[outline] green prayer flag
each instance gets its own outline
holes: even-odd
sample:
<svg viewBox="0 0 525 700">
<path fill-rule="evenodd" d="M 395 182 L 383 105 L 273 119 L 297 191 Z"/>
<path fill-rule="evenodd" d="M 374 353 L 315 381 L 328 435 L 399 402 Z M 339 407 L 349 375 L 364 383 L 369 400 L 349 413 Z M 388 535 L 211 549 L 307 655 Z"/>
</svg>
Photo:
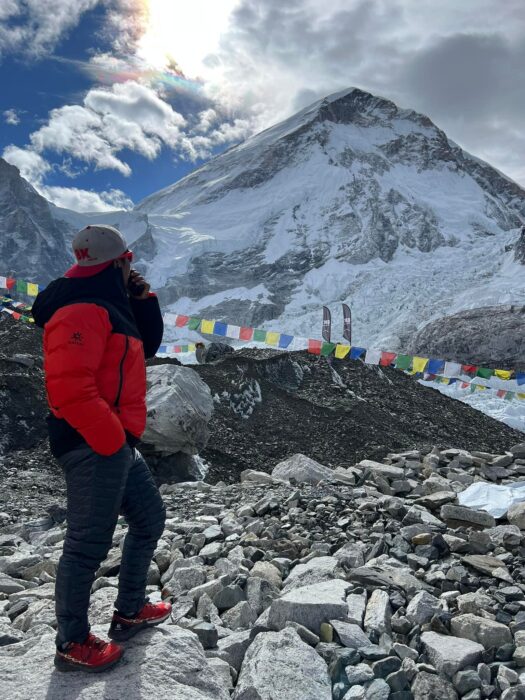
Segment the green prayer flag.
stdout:
<svg viewBox="0 0 525 700">
<path fill-rule="evenodd" d="M 253 335 L 253 340 L 259 342 L 265 342 L 266 340 L 267 333 L 265 330 L 261 330 L 255 329 Z"/>
<path fill-rule="evenodd" d="M 510 401 L 512 401 L 514 397 L 514 393 L 509 391 L 509 392 L 506 393 L 505 400 Z"/>
<path fill-rule="evenodd" d="M 321 349 L 321 355 L 323 356 L 327 356 L 331 355 L 334 351 L 335 350 L 336 344 L 329 342 L 323 342 Z"/>
<path fill-rule="evenodd" d="M 199 327 L 202 319 L 191 317 L 188 322 L 188 329 L 191 330 L 198 330 Z"/>
<path fill-rule="evenodd" d="M 26 294 L 27 292 L 27 283 L 24 279 L 20 279 L 16 281 L 16 291 L 20 293 Z"/>
<path fill-rule="evenodd" d="M 395 364 L 396 368 L 402 370 L 407 370 L 411 368 L 413 358 L 412 356 L 404 355 L 398 355 L 396 359 Z"/>
<path fill-rule="evenodd" d="M 481 368 L 481 367 L 477 369 L 477 371 L 476 376 L 488 379 L 493 376 L 494 376 L 494 371 L 493 369 L 485 368 Z"/>
</svg>

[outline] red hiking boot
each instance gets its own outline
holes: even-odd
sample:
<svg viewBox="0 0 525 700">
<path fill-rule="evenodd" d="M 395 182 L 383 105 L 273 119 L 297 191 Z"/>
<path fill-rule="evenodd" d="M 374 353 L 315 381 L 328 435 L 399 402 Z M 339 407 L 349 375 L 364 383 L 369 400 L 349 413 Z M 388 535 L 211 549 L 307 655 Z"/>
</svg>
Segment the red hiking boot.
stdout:
<svg viewBox="0 0 525 700">
<path fill-rule="evenodd" d="M 90 633 L 83 644 L 72 642 L 63 649 L 57 649 L 54 661 L 55 667 L 60 671 L 66 672 L 73 671 L 100 672 L 108 669 L 115 665 L 123 655 L 123 651 L 122 647 L 112 642 L 106 642 Z"/>
<path fill-rule="evenodd" d="M 117 612 L 114 612 L 108 635 L 111 639 L 118 641 L 123 641 L 127 640 L 143 629 L 158 625 L 170 617 L 172 607 L 170 603 L 166 602 L 153 603 L 147 602 L 137 615 L 132 618 L 125 617 Z"/>
</svg>

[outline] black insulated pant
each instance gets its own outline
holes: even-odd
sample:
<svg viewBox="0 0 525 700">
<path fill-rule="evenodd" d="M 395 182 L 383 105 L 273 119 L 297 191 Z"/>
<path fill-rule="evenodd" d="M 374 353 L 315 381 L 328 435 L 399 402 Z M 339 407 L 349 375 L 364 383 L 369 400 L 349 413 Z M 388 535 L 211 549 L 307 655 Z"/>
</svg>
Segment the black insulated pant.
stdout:
<svg viewBox="0 0 525 700">
<path fill-rule="evenodd" d="M 83 642 L 89 633 L 88 612 L 90 593 L 97 569 L 107 556 L 112 544 L 112 539 L 119 515 L 123 514 L 129 526 L 124 543 L 120 568 L 118 596 L 114 607 L 121 612 L 131 614 L 138 612 L 144 603 L 147 574 L 154 551 L 164 528 L 165 518 L 165 506 L 148 467 L 139 451 L 126 445 L 114 455 L 107 457 L 99 455 L 86 446 L 79 447 L 58 458 L 64 470 L 67 489 L 67 528 L 62 555 L 59 561 L 56 582 L 57 646 L 66 642 Z"/>
</svg>

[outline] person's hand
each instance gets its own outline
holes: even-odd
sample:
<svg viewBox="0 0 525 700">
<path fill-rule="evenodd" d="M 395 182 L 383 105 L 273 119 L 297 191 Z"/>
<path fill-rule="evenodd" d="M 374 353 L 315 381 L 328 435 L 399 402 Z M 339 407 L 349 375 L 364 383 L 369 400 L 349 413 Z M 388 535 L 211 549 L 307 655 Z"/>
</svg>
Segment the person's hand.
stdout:
<svg viewBox="0 0 525 700">
<path fill-rule="evenodd" d="M 131 270 L 128 285 L 128 289 L 130 296 L 134 299 L 140 300 L 147 299 L 151 288 L 151 286 L 137 270 Z M 141 290 L 137 294 L 136 290 Z"/>
</svg>

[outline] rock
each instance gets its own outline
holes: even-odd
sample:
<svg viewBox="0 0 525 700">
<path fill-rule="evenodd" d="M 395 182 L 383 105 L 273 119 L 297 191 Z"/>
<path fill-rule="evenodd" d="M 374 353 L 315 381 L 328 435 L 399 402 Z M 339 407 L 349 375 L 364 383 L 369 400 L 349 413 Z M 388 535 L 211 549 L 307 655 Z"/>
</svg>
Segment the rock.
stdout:
<svg viewBox="0 0 525 700">
<path fill-rule="evenodd" d="M 388 700 L 390 696 L 390 686 L 384 679 L 380 678 L 376 678 L 366 687 L 365 696 L 365 700 Z"/>
<path fill-rule="evenodd" d="M 208 665 L 220 680 L 225 690 L 229 691 L 233 689 L 232 674 L 232 670 L 229 664 L 225 661 L 221 659 L 211 657 L 213 658 L 208 658 Z"/>
<path fill-rule="evenodd" d="M 302 454 L 296 454 L 291 457 L 277 464 L 272 471 L 272 477 L 286 481 L 294 480 L 298 483 L 309 483 L 316 484 L 324 480 L 331 480 L 334 476 L 333 471 L 312 459 Z"/>
<path fill-rule="evenodd" d="M 372 663 L 372 667 L 374 674 L 376 678 L 386 678 L 392 673 L 398 671 L 401 667 L 401 661 L 398 656 L 389 656 Z"/>
<path fill-rule="evenodd" d="M 496 523 L 494 517 L 485 511 L 477 510 L 464 506 L 451 504 L 447 504 L 442 506 L 440 513 L 441 519 L 454 527 L 465 525 L 468 526 L 474 526 L 482 528 L 490 528 L 495 527 Z"/>
<path fill-rule="evenodd" d="M 247 601 L 241 601 L 232 608 L 222 614 L 222 621 L 225 626 L 233 630 L 246 629 L 255 623 L 257 616 Z"/>
<path fill-rule="evenodd" d="M 51 698 L 55 700 L 97 700 L 110 695 L 116 698 L 153 697 L 157 700 L 207 700 L 229 700 L 229 695 L 209 666 L 198 639 L 190 632 L 175 626 L 163 626 L 143 633 L 127 642 L 125 660 L 111 671 L 111 676 L 93 674 L 87 684 L 85 674 L 59 674 L 54 671 L 53 660 L 55 649 L 54 634 L 31 639 L 26 649 L 17 649 L 13 646 L 0 648 L 0 676 L 2 680 L 2 696 L 11 700 L 44 700 Z M 107 630 L 106 626 L 92 629 L 98 636 L 105 637 Z"/>
<path fill-rule="evenodd" d="M 525 668 L 525 645 L 523 646 L 518 646 L 515 650 L 513 657 L 513 660 L 517 667 L 521 668 Z"/>
<path fill-rule="evenodd" d="M 246 654 L 239 677 L 238 683 L 233 696 L 233 700 L 273 700 L 277 698 L 281 700 L 331 700 L 332 696 L 330 679 L 326 663 L 313 649 L 303 642 L 294 630 L 287 628 L 279 632 L 262 633 L 257 636 Z"/>
<path fill-rule="evenodd" d="M 360 649 L 369 646 L 371 642 L 369 638 L 360 627 L 354 624 L 342 621 L 332 620 L 331 624 L 337 635 L 341 643 L 346 647 L 353 649 Z"/>
<path fill-rule="evenodd" d="M 369 634 L 373 632 L 379 635 L 384 633 L 391 634 L 391 607 L 388 592 L 377 589 L 373 591 L 367 604 L 364 621 L 365 628 Z"/>
<path fill-rule="evenodd" d="M 525 530 L 525 502 L 516 503 L 511 505 L 507 513 L 507 518 L 509 522 L 513 525 L 517 526 L 521 530 Z"/>
<path fill-rule="evenodd" d="M 453 636 L 447 636 L 433 632 L 424 632 L 421 636 L 421 640 L 431 663 L 442 673 L 451 679 L 457 671 L 461 670 L 467 666 L 473 665 L 480 661 L 484 649 L 481 644 L 466 639 Z"/>
<path fill-rule="evenodd" d="M 525 442 L 522 443 L 518 444 L 517 444 L 510 448 L 509 452 L 510 451 L 515 459 L 525 459 Z"/>
<path fill-rule="evenodd" d="M 147 367 L 147 394 L 148 416 L 146 427 L 142 441 L 153 446 L 157 452 L 168 454 L 182 452 L 191 455 L 197 454 L 205 448 L 210 434 L 208 424 L 211 418 L 214 406 L 210 388 L 195 371 L 187 367 L 168 364 Z"/>
<path fill-rule="evenodd" d="M 475 670 L 464 670 L 455 674 L 454 679 L 454 686 L 461 696 L 462 696 L 472 690 L 479 688 L 481 685 L 481 679 Z"/>
<path fill-rule="evenodd" d="M 241 472 L 240 477 L 241 483 L 248 484 L 269 485 L 273 485 L 275 481 L 274 477 L 264 472 L 258 471 L 252 469 L 248 469 Z"/>
<path fill-rule="evenodd" d="M 485 574 L 512 584 L 514 582 L 505 565 L 497 558 L 486 555 L 468 555 L 463 557 L 463 561 L 477 570 Z"/>
<path fill-rule="evenodd" d="M 477 613 L 481 610 L 490 610 L 493 606 L 493 602 L 492 598 L 484 593 L 480 590 L 477 591 L 460 595 L 457 599 L 458 608 L 461 613 Z"/>
<path fill-rule="evenodd" d="M 25 591 L 25 586 L 15 579 L 5 574 L 0 574 L 0 593 L 4 593 L 8 595 L 22 591 Z"/>
<path fill-rule="evenodd" d="M 251 641 L 251 631 L 240 631 L 218 640 L 217 646 L 219 650 L 218 656 L 229 663 L 235 669 L 238 674 L 240 670 L 246 651 L 250 645 Z"/>
<path fill-rule="evenodd" d="M 362 627 L 363 625 L 364 616 L 367 602 L 367 597 L 366 592 L 359 594 L 352 594 L 348 595 L 346 600 L 348 608 L 348 621 L 358 625 Z"/>
<path fill-rule="evenodd" d="M 445 532 L 447 528 L 446 524 L 437 518 L 424 508 L 414 504 L 408 511 L 403 520 L 403 525 L 408 526 L 406 525 L 420 524 L 429 528 L 433 531 Z"/>
<path fill-rule="evenodd" d="M 271 629 L 281 630 L 289 620 L 297 622 L 316 634 L 319 634 L 321 623 L 333 620 L 346 620 L 348 609 L 345 600 L 345 595 L 348 588 L 348 583 L 339 579 L 334 580 L 294 589 L 285 593 L 271 603 L 268 621 Z"/>
<path fill-rule="evenodd" d="M 8 618 L 0 618 L 0 647 L 18 643 L 22 641 L 25 636 L 23 632 L 17 629 L 10 624 Z"/>
<path fill-rule="evenodd" d="M 197 620 L 191 623 L 187 628 L 188 629 L 196 634 L 200 642 L 204 649 L 210 649 L 217 646 L 218 638 L 218 632 L 214 624 L 200 620 Z"/>
<path fill-rule="evenodd" d="M 421 591 L 415 595 L 407 606 L 406 615 L 410 621 L 416 624 L 421 625 L 431 620 L 433 616 L 441 610 L 440 601 L 432 595 L 425 591 Z"/>
<path fill-rule="evenodd" d="M 496 647 L 496 648 L 512 642 L 512 635 L 508 627 L 495 621 L 472 614 L 468 613 L 453 618 L 451 622 L 451 631 L 457 636 L 482 644 L 485 648 Z"/>
<path fill-rule="evenodd" d="M 368 664 L 362 663 L 356 664 L 358 665 L 347 666 L 345 670 L 348 682 L 350 686 L 361 684 L 363 684 L 374 679 L 374 672 Z"/>
<path fill-rule="evenodd" d="M 213 601 L 220 612 L 232 608 L 245 599 L 245 592 L 237 585 L 232 584 L 223 588 L 214 596 Z"/>
<path fill-rule="evenodd" d="M 352 569 L 363 566 L 365 562 L 364 559 L 364 554 L 366 550 L 366 545 L 361 542 L 348 542 L 335 552 L 333 556 L 335 557 L 342 566 Z"/>
<path fill-rule="evenodd" d="M 343 573 L 339 568 L 339 561 L 334 557 L 316 557 L 304 564 L 299 564 L 292 569 L 289 575 L 284 582 L 284 590 L 288 591 L 299 587 L 319 583 L 333 579 Z"/>
<path fill-rule="evenodd" d="M 363 460 L 355 466 L 358 468 L 377 476 L 379 476 L 388 481 L 392 481 L 404 478 L 405 474 L 404 470 L 402 468 L 390 465 L 386 465 L 372 460 Z"/>
<path fill-rule="evenodd" d="M 279 589 L 282 584 L 282 577 L 281 573 L 277 567 L 269 562 L 265 561 L 257 561 L 250 572 L 250 577 L 257 577 L 265 580 L 272 584 L 275 588 Z"/>
<path fill-rule="evenodd" d="M 452 684 L 446 680 L 436 675 L 426 672 L 419 672 L 411 686 L 412 692 L 415 700 L 458 700 L 458 696 Z"/>
<path fill-rule="evenodd" d="M 285 627 L 289 627 L 295 630 L 302 640 L 310 646 L 315 647 L 319 644 L 320 640 L 319 636 L 315 635 L 306 628 L 299 624 L 295 622 L 287 622 Z M 323 625 L 327 623 L 323 623 L 321 626 L 321 630 L 322 632 Z"/>
<path fill-rule="evenodd" d="M 426 584 L 418 579 L 407 569 L 398 565 L 395 567 L 384 563 L 381 565 L 374 565 L 370 564 L 351 571 L 348 576 L 349 580 L 359 584 L 370 590 L 374 590 L 379 587 L 390 588 L 392 587 L 401 589 L 410 597 L 414 595 L 420 590 L 428 588 Z"/>
</svg>

